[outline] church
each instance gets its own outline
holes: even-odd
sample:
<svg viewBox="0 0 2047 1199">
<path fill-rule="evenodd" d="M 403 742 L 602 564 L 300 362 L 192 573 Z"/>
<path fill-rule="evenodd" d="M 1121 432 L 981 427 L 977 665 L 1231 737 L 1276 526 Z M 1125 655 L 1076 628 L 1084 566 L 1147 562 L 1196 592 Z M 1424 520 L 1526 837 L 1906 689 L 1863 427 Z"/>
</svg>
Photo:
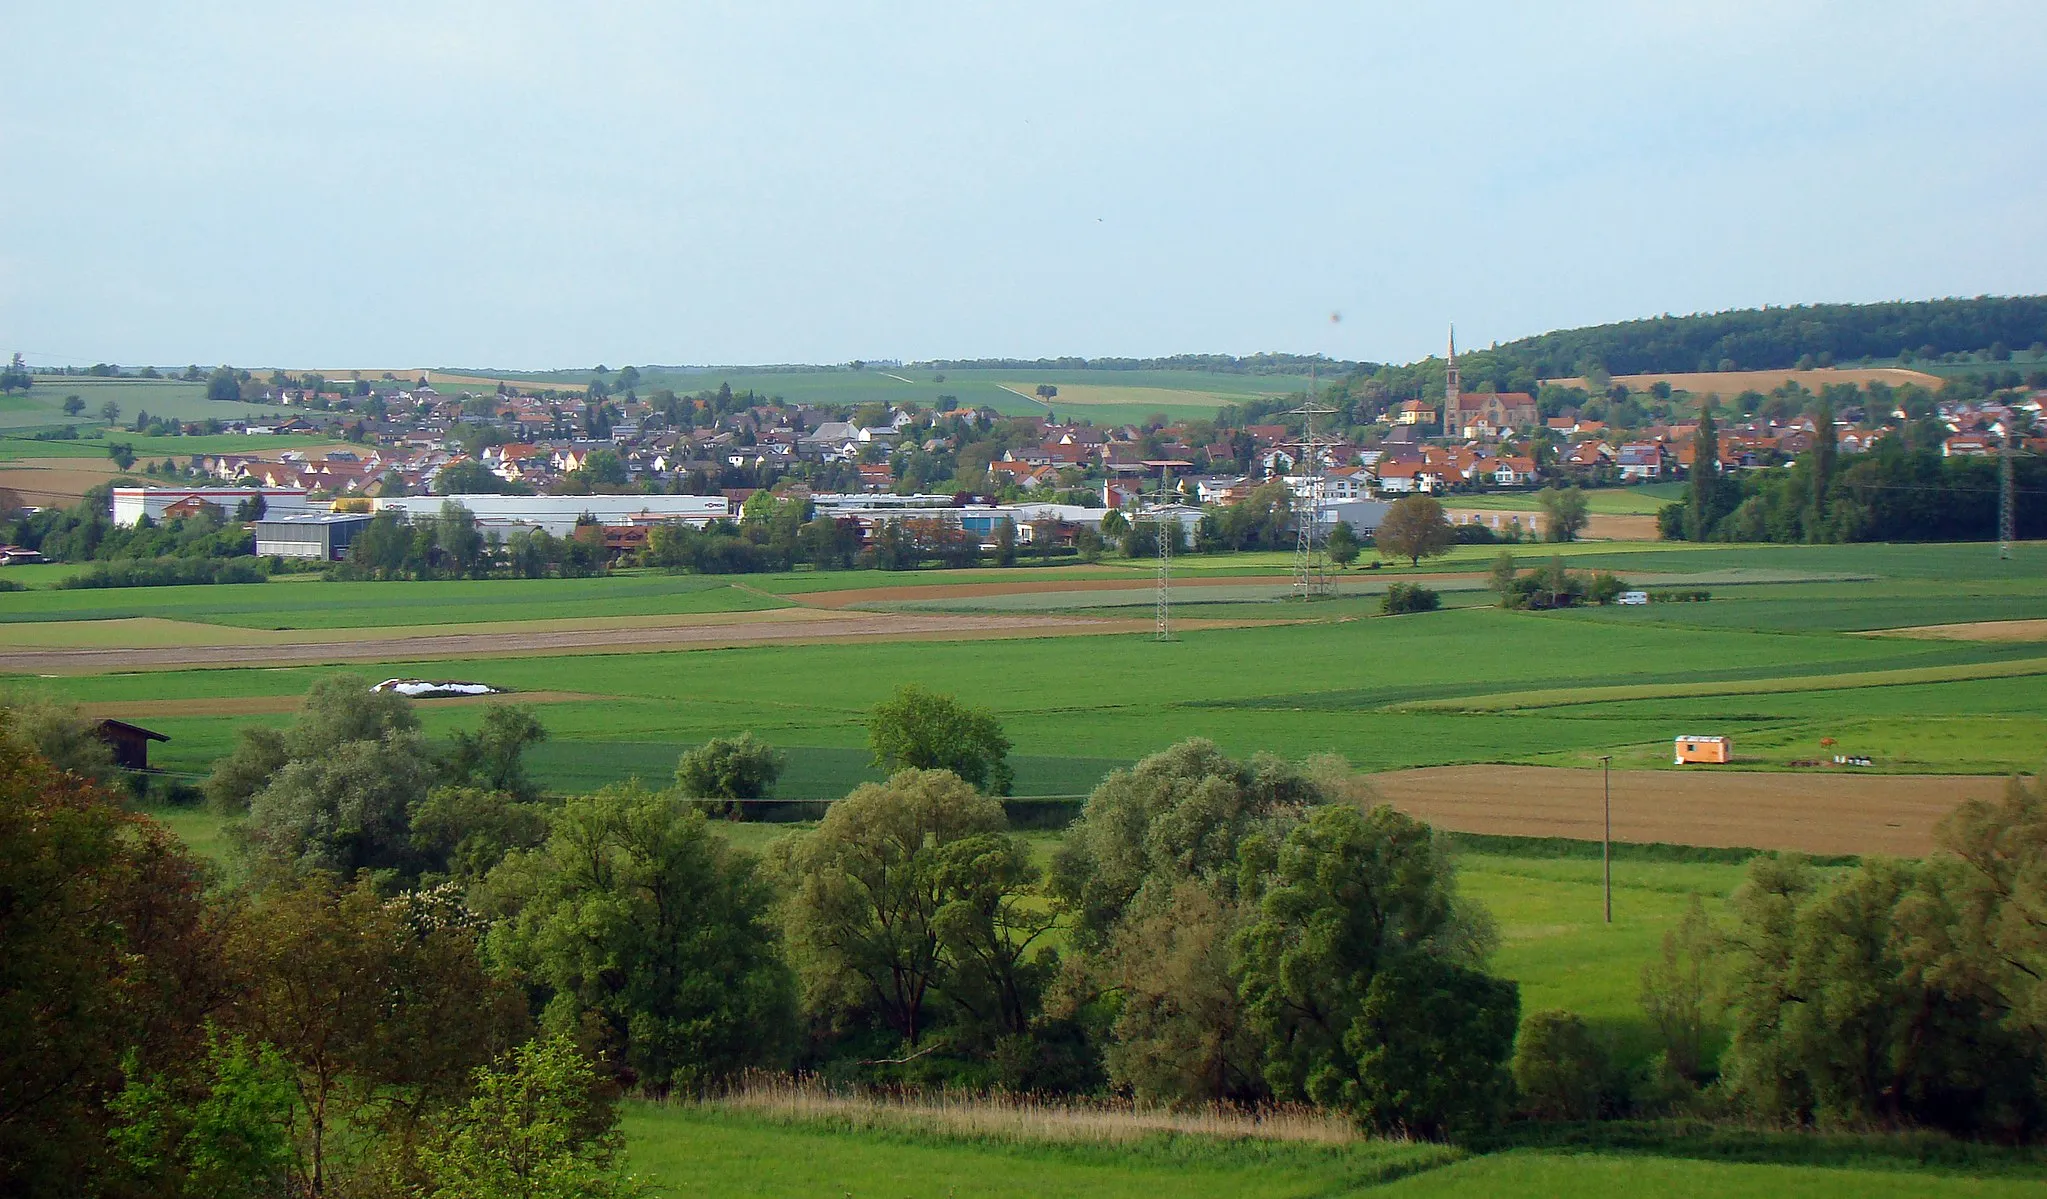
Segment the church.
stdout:
<svg viewBox="0 0 2047 1199">
<path fill-rule="evenodd" d="M 1511 430 L 1536 425 L 1539 420 L 1539 409 L 1533 396 L 1523 392 L 1462 394 L 1456 356 L 1453 326 L 1450 332 L 1446 376 L 1444 437 L 1461 437 L 1466 440 L 1492 440 Z"/>
</svg>

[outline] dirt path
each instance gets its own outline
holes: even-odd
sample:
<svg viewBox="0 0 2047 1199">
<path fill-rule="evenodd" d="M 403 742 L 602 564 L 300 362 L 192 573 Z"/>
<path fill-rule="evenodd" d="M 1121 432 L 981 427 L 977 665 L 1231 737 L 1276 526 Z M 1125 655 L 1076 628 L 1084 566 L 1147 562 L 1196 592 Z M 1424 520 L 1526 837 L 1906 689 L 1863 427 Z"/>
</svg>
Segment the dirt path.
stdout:
<svg viewBox="0 0 2047 1199">
<path fill-rule="evenodd" d="M 2047 641 L 2047 619 L 2017 619 L 2010 620 L 1946 624 L 1897 628 L 1870 631 L 1860 635 L 1871 636 L 2002 642 Z"/>
<path fill-rule="evenodd" d="M 293 713 L 301 707 L 303 697 L 299 695 L 277 695 L 148 700 L 83 704 L 79 707 L 83 714 L 94 718 L 137 719 Z M 442 697 L 414 701 L 432 707 L 462 707 L 503 703 L 532 704 L 566 703 L 601 700 L 605 697 L 581 693 L 558 691 L 510 692 L 495 695 Z"/>
<path fill-rule="evenodd" d="M 42 674 L 118 673 L 137 670 L 372 662 L 406 662 L 426 659 L 584 653 L 637 652 L 847 640 L 943 639 L 1116 634 L 1151 629 L 1151 621 L 1049 616 L 819 613 L 816 618 L 745 624 L 670 625 L 665 627 L 568 629 L 542 632 L 421 634 L 382 637 L 354 635 L 346 639 L 323 639 L 315 632 L 289 644 L 263 645 L 244 644 L 0 650 L 0 672 Z M 1200 622 L 1203 627 L 1237 622 Z"/>
<path fill-rule="evenodd" d="M 945 600 L 1028 594 L 1103 591 L 1150 591 L 1157 585 L 1153 577 L 1133 575 L 1129 578 L 1102 578 L 1016 581 L 994 583 L 907 585 L 783 595 L 776 597 L 811 607 L 841 610 L 861 603 L 906 600 Z M 1384 571 L 1354 571 L 1335 576 L 1338 583 L 1393 582 L 1436 584 L 1482 578 L 1484 572 L 1415 572 L 1388 570 Z M 1175 591 L 1188 588 L 1265 586 L 1290 587 L 1294 581 L 1291 575 L 1259 575 L 1196 577 L 1175 576 L 1171 584 Z"/>
<path fill-rule="evenodd" d="M 1995 776 L 1916 776 L 1716 771 L 1704 767 L 1697 772 L 1613 771 L 1613 836 L 1616 841 L 1791 850 L 1824 854 L 1882 854 L 1917 856 L 1931 850 L 1933 825 L 1966 798 L 1997 799 L 2006 781 Z M 1387 803 L 1446 828 L 1477 833 L 1598 840 L 1601 834 L 1602 778 L 1598 770 L 1518 766 L 1481 765 L 1414 769 L 1373 775 L 1371 781 Z"/>
</svg>

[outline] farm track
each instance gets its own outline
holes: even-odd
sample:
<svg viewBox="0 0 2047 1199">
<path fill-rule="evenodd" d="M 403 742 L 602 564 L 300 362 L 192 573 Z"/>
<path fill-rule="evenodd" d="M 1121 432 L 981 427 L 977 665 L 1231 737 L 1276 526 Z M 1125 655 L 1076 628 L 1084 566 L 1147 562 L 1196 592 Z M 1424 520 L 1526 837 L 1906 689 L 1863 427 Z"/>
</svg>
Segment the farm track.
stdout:
<svg viewBox="0 0 2047 1199">
<path fill-rule="evenodd" d="M 1157 585 L 1152 577 L 1134 575 L 1129 578 L 1051 580 L 917 586 L 912 585 L 792 594 L 779 597 L 808 607 L 843 610 L 863 603 L 911 600 L 946 600 L 1029 594 L 1105 591 L 1150 591 Z M 1291 575 L 1255 575 L 1204 577 L 1183 577 L 1176 575 L 1171 583 L 1175 591 L 1189 588 L 1266 586 L 1289 587 L 1294 583 Z M 1386 581 L 1437 584 L 1482 578 L 1482 571 L 1434 573 L 1385 573 Z M 1373 572 L 1355 572 L 1341 577 L 1338 582 L 1365 582 L 1373 580 Z"/>
<path fill-rule="evenodd" d="M 303 695 L 211 697 L 184 699 L 140 700 L 79 705 L 81 713 L 95 719 L 136 719 L 284 714 L 297 712 L 303 704 Z M 470 696 L 451 696 L 413 701 L 430 709 L 500 704 L 542 704 L 602 701 L 608 697 L 575 692 L 557 691 L 532 691 Z"/>
<path fill-rule="evenodd" d="M 1857 635 L 1873 637 L 1905 637 L 1923 639 L 1998 642 L 2018 642 L 2047 641 L 2047 619 L 2017 619 L 1918 626 L 1872 630 Z"/>
<path fill-rule="evenodd" d="M 1934 824 L 1965 799 L 1996 800 L 2007 781 L 1998 776 L 1862 775 L 1827 772 L 1771 773 L 1699 768 L 1696 772 L 1617 770 L 1612 773 L 1613 836 L 1616 841 L 1782 850 L 1822 854 L 1923 855 L 1932 849 Z M 1483 834 L 1599 840 L 1602 830 L 1602 778 L 1598 770 L 1527 766 L 1471 765 L 1412 769 L 1369 776 L 1380 797 L 1393 806 L 1446 829 Z"/>
<path fill-rule="evenodd" d="M 346 638 L 307 637 L 287 643 L 266 645 L 231 644 L 0 650 L 0 673 L 93 674 L 158 669 L 331 664 L 351 662 L 407 662 L 430 659 L 729 648 L 754 644 L 1097 635 L 1149 631 L 1152 621 L 1053 616 L 818 613 L 809 618 L 745 624 L 678 624 L 656 627 L 565 629 L 526 633 L 417 633 L 395 636 L 364 636 L 361 629 Z M 1182 627 L 1229 627 L 1240 621 L 1187 621 Z"/>
</svg>

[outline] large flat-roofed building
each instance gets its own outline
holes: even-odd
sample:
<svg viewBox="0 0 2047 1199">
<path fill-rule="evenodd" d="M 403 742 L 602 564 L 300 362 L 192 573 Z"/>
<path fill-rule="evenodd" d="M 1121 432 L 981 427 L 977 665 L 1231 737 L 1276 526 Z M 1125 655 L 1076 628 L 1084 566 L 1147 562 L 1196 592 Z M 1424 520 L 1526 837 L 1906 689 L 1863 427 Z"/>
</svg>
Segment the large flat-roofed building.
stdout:
<svg viewBox="0 0 2047 1199">
<path fill-rule="evenodd" d="M 188 511 L 210 504 L 231 519 L 241 505 L 255 495 L 263 496 L 265 516 L 285 516 L 313 511 L 306 489 L 196 488 L 133 487 L 112 489 L 112 520 L 117 526 L 134 527 L 146 516 L 152 523 L 163 523 L 174 506 L 183 504 Z"/>
<path fill-rule="evenodd" d="M 255 524 L 255 551 L 257 555 L 332 561 L 343 559 L 356 538 L 372 520 L 371 515 L 359 513 L 302 513 L 258 520 Z"/>
<path fill-rule="evenodd" d="M 654 525 L 668 520 L 702 524 L 732 516 L 731 504 L 724 496 L 612 495 L 567 496 L 563 495 L 521 496 L 478 494 L 466 495 L 379 498 L 373 501 L 376 512 L 401 511 L 408 519 L 438 514 L 445 503 L 453 502 L 470 511 L 478 528 L 509 532 L 520 528 L 541 529 L 558 536 L 571 535 L 580 519 L 587 514 L 602 526 Z"/>
</svg>

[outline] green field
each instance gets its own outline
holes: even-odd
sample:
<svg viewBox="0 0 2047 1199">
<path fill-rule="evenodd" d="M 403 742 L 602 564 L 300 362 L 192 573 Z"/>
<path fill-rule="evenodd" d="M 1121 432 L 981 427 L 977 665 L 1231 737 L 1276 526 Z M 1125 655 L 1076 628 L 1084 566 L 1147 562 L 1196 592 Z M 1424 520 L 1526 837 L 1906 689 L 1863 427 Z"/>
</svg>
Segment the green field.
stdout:
<svg viewBox="0 0 2047 1199">
<path fill-rule="evenodd" d="M 1861 581 L 1716 584 L 1712 602 L 1541 614 L 1500 611 L 1478 590 L 1447 590 L 1447 611 L 1378 619 L 1376 591 L 1409 571 L 1354 572 L 1345 587 L 1366 593 L 1308 606 L 1232 586 L 1181 591 L 1181 615 L 1261 620 L 1255 627 L 1188 629 L 1171 645 L 1135 635 L 821 644 L 363 664 L 362 674 L 469 678 L 520 691 L 572 692 L 589 698 L 542 707 L 552 738 L 537 754 L 538 776 L 556 789 L 578 789 L 630 775 L 663 777 L 680 751 L 709 737 L 750 729 L 792 753 L 786 796 L 833 797 L 868 776 L 860 755 L 866 711 L 902 682 L 919 683 L 994 709 L 1017 748 L 1020 792 L 1072 795 L 1109 763 L 1131 760 L 1188 736 L 1210 736 L 1230 752 L 1341 753 L 1362 769 L 1482 762 L 1585 764 L 1600 754 L 1656 766 L 1677 726 L 1731 733 L 1752 767 L 1815 756 L 1822 735 L 1881 747 L 1879 769 L 1990 774 L 2036 768 L 2047 739 L 2047 651 L 2038 643 L 1973 643 L 1850 635 L 1841 629 L 1922 621 L 2047 616 L 2047 546 L 2000 564 L 1987 547 L 1709 547 L 1626 550 L 1575 545 L 1573 563 L 1607 565 L 1638 577 L 1857 578 Z M 301 577 L 248 586 L 0 594 L 0 647 L 277 637 L 294 628 L 346 638 L 352 630 L 472 629 L 479 622 L 735 613 L 771 608 L 819 590 L 1144 576 L 1142 563 L 1009 571 L 797 574 L 728 580 L 649 573 L 589 580 L 337 584 Z M 121 702 L 299 695 L 325 668 L 218 668 L 89 675 L 22 682 L 115 711 Z M 960 610 L 1077 610 L 1141 616 L 1151 596 L 1138 590 L 875 602 Z M 149 720 L 175 739 L 156 752 L 166 767 L 200 773 L 231 741 L 244 717 L 187 714 Z M 1196 559 L 1187 574 L 1272 574 L 1281 560 Z M 423 707 L 428 729 L 440 734 L 475 718 L 471 709 Z M 1482 569 L 1485 547 L 1468 547 L 1432 571 Z M 140 616 L 179 624 L 91 624 Z"/>
<path fill-rule="evenodd" d="M 934 409 L 941 394 L 955 396 L 963 408 L 987 407 L 1009 415 L 1068 414 L 1100 425 L 1142 421 L 1157 412 L 1176 419 L 1210 417 L 1220 406 L 1262 396 L 1280 396 L 1307 390 L 1307 376 L 1236 374 L 1195 371 L 1167 371 L 982 369 L 948 370 L 879 368 L 720 368 L 674 371 L 643 367 L 638 392 L 643 396 L 663 387 L 685 395 L 729 384 L 735 392 L 749 390 L 796 404 L 827 406 L 911 402 Z M 550 386 L 581 390 L 593 376 L 588 372 L 497 372 L 485 369 L 449 368 L 450 372 L 463 377 L 524 382 L 538 388 Z M 1040 384 L 1133 390 L 1137 394 L 1108 403 L 1041 404 L 1029 394 Z M 1025 396 L 1004 388 L 1003 383 L 1021 387 Z M 1144 396 L 1146 389 L 1161 393 L 1156 399 Z"/>
<path fill-rule="evenodd" d="M 181 459 L 210 454 L 267 454 L 283 450 L 348 444 L 335 439 L 313 436 L 227 434 L 180 436 L 145 436 L 118 428 L 81 427 L 78 439 L 44 440 L 18 436 L 0 436 L 0 462 L 54 458 L 106 459 L 111 444 L 127 444 L 139 459 L 174 457 Z"/>
<path fill-rule="evenodd" d="M 51 426 L 98 424 L 100 407 L 110 400 L 120 406 L 124 419 L 132 421 L 139 411 L 181 420 L 232 419 L 280 419 L 296 410 L 272 405 L 207 400 L 204 382 L 38 375 L 29 391 L 0 396 L 0 429 Z M 78 418 L 65 415 L 62 404 L 69 395 L 77 395 L 86 405 Z"/>
<path fill-rule="evenodd" d="M 286 575 L 261 584 L 0 593 L 0 645 L 8 642 L 9 627 L 57 621 L 102 621 L 150 618 L 252 629 L 309 630 L 365 629 L 601 617 L 755 611 L 787 605 L 772 596 L 703 577 L 648 575 L 633 578 L 454 581 L 415 583 L 335 583 L 310 575 Z M 110 644 L 128 634 L 109 628 Z"/>
<path fill-rule="evenodd" d="M 624 1122 L 633 1170 L 667 1194 L 791 1199 L 816 1195 L 929 1199 L 1059 1196 L 1075 1199 L 1152 1199 L 1163 1196 L 1299 1199 L 1336 1196 L 1542 1196 L 1782 1197 L 1828 1199 L 1881 1195 L 1931 1199 L 2037 1195 L 2042 1174 L 2036 1166 L 1996 1169 L 1997 1177 L 1974 1177 L 1908 1163 L 1830 1166 L 1688 1160 L 1640 1154 L 1522 1150 L 1469 1158 L 1424 1145 L 1366 1143 L 1340 1148 L 1164 1136 L 1126 1146 L 1021 1144 L 780 1124 L 709 1108 L 629 1105 Z"/>
</svg>

